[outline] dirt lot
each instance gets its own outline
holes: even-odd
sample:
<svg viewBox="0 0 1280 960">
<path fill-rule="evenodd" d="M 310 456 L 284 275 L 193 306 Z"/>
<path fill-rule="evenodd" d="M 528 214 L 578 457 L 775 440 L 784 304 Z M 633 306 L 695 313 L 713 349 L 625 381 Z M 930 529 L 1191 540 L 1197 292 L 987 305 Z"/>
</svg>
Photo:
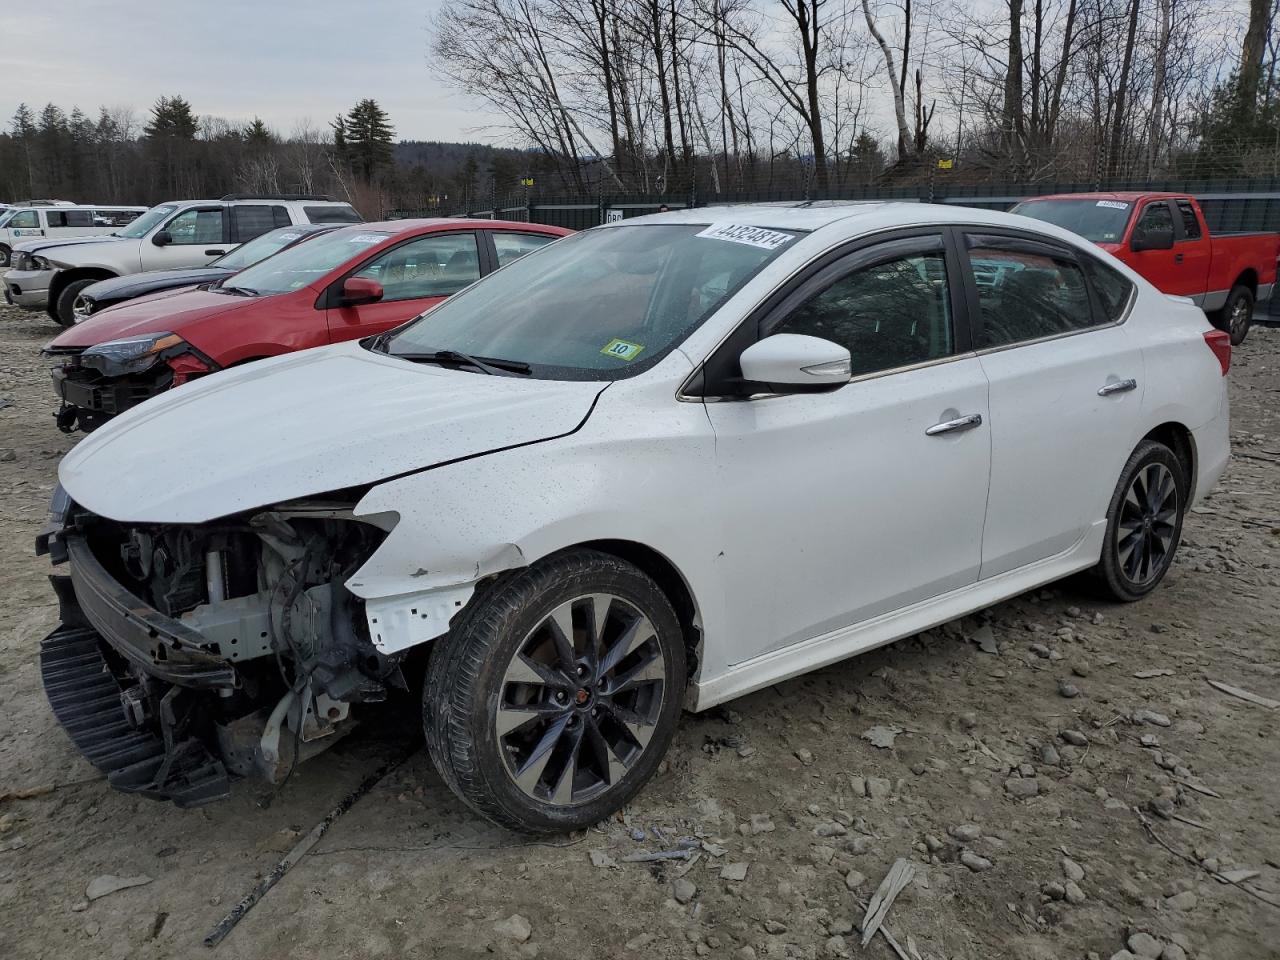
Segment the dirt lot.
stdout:
<svg viewBox="0 0 1280 960">
<path fill-rule="evenodd" d="M 1110 958 L 1124 947 L 1213 960 L 1280 958 L 1280 713 L 1216 691 L 1207 678 L 1280 699 L 1280 330 L 1258 328 L 1237 355 L 1231 377 L 1236 457 L 1217 492 L 1190 516 L 1178 564 L 1152 599 L 1127 607 L 1096 603 L 1074 582 L 1008 602 L 969 619 L 685 720 L 665 769 L 621 819 L 563 840 L 534 844 L 480 822 L 452 799 L 420 751 L 355 806 L 214 952 L 221 957 L 689 957 L 892 957 L 883 938 L 862 949 L 851 922 L 898 857 L 914 863 L 915 877 L 888 914 L 888 930 L 922 958 Z M 56 613 L 32 539 L 43 520 L 59 457 L 73 443 L 54 429 L 48 379 L 37 349 L 56 331 L 46 320 L 0 308 L 0 792 L 65 784 L 37 798 L 0 800 L 0 958 L 148 958 L 210 955 L 200 941 L 219 919 L 329 808 L 400 746 L 393 732 L 364 730 L 300 769 L 270 807 L 259 804 L 266 791 L 241 782 L 230 801 L 189 812 L 108 791 L 56 725 L 41 690 L 35 654 Z M 1154 842 L 1143 829 L 1138 807 L 1164 842 L 1214 870 L 1259 870 L 1243 887 L 1223 883 Z M 704 841 L 697 859 L 629 863 L 628 854 L 674 849 L 688 836 Z M 87 903 L 89 881 L 106 874 L 152 880 Z M 408 736 L 418 719 L 408 710 L 389 719 Z"/>
</svg>

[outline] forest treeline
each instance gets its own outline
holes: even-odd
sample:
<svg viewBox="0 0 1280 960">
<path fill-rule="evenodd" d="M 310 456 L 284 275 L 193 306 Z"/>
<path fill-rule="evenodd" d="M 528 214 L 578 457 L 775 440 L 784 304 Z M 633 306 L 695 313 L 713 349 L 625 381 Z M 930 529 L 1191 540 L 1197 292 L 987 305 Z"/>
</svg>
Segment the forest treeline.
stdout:
<svg viewBox="0 0 1280 960">
<path fill-rule="evenodd" d="M 431 20 L 430 65 L 436 77 L 501 119 L 485 136 L 512 146 L 397 141 L 394 120 L 371 98 L 322 124 L 302 120 L 286 131 L 204 115 L 181 95 L 167 94 L 145 109 L 22 104 L 0 134 L 0 200 L 40 197 L 141 203 L 235 192 L 322 193 L 349 200 L 370 217 L 391 208 L 473 208 L 529 194 L 666 193 L 804 190 L 806 195 L 878 184 L 909 184 L 933 177 L 964 183 L 1280 177 L 1280 0 L 1248 0 L 1234 13 L 1212 0 L 1010 0 L 976 5 L 965 0 L 446 0 Z"/>
</svg>

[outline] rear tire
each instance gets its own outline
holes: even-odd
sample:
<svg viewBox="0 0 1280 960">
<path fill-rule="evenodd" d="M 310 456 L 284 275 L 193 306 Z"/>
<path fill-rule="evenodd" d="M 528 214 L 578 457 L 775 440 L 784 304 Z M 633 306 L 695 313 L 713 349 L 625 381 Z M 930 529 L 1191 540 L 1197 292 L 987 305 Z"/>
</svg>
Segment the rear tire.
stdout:
<svg viewBox="0 0 1280 960">
<path fill-rule="evenodd" d="M 0 245 L 0 269 L 7 269 L 11 263 L 11 252 L 10 248 L 4 245 Z"/>
<path fill-rule="evenodd" d="M 74 305 L 78 296 L 84 289 L 98 281 L 95 279 L 81 279 L 67 284 L 59 294 L 52 314 L 59 324 L 65 327 L 70 327 L 74 325 L 76 320 L 74 309 Z"/>
<path fill-rule="evenodd" d="M 1167 446 L 1145 439 L 1131 455 L 1122 472 L 1107 512 L 1107 526 L 1100 560 L 1091 572 L 1097 585 L 1106 596 L 1121 602 L 1134 602 L 1146 596 L 1161 582 L 1172 564 L 1179 542 L 1189 491 L 1187 468 Z"/>
<path fill-rule="evenodd" d="M 1253 294 L 1247 286 L 1238 285 L 1232 288 L 1224 305 L 1211 319 L 1215 327 L 1229 333 L 1232 345 L 1237 346 L 1244 342 L 1252 325 L 1253 313 L 1255 303 Z"/>
<path fill-rule="evenodd" d="M 678 724 L 686 676 L 684 639 L 671 602 L 646 574 L 616 557 L 589 550 L 573 550 L 504 576 L 471 603 L 448 633 L 436 641 L 423 692 L 424 726 L 429 753 L 443 778 L 463 801 L 486 818 L 511 829 L 539 834 L 568 831 L 594 825 L 626 804 L 655 773 Z"/>
</svg>

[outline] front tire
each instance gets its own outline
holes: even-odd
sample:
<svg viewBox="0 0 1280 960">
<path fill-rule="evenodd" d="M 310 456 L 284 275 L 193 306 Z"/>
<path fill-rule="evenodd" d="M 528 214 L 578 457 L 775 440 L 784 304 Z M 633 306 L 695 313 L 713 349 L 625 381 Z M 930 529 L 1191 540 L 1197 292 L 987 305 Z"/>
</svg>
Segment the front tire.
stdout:
<svg viewBox="0 0 1280 960">
<path fill-rule="evenodd" d="M 1254 296 L 1248 287 L 1238 284 L 1231 290 L 1223 307 L 1217 312 L 1212 321 L 1217 328 L 1229 333 L 1232 345 L 1237 346 L 1244 342 L 1251 328 L 1255 303 Z"/>
<path fill-rule="evenodd" d="M 1102 591 L 1111 598 L 1123 602 L 1133 602 L 1146 596 L 1159 584 L 1172 564 L 1179 542 L 1188 500 L 1189 484 L 1186 467 L 1167 446 L 1145 439 L 1131 455 L 1122 472 L 1107 513 L 1107 526 L 1101 558 L 1092 572 Z"/>
<path fill-rule="evenodd" d="M 686 678 L 685 649 L 681 626 L 668 598 L 645 573 L 616 557 L 589 550 L 573 550 L 503 577 L 476 598 L 449 632 L 435 643 L 424 691 L 424 725 L 429 753 L 443 778 L 462 800 L 486 818 L 511 829 L 536 833 L 563 832 L 590 826 L 624 806 L 653 776 L 675 733 Z"/>
<path fill-rule="evenodd" d="M 75 304 L 82 290 L 98 281 L 94 279 L 81 279 L 67 284 L 59 293 L 53 312 L 54 319 L 64 327 L 71 327 L 76 323 Z"/>
<path fill-rule="evenodd" d="M 11 252 L 10 248 L 4 245 L 0 245 L 0 269 L 7 269 L 11 264 Z"/>
</svg>

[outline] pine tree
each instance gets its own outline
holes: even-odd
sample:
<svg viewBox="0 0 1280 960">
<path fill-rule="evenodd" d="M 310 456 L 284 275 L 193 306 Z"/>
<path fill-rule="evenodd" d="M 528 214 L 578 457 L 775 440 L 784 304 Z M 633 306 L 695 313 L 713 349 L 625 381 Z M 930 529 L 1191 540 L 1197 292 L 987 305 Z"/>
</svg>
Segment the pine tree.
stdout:
<svg viewBox="0 0 1280 960">
<path fill-rule="evenodd" d="M 355 105 L 343 120 L 342 135 L 344 139 L 343 148 L 354 170 L 367 182 L 371 182 L 379 168 L 391 164 L 394 129 L 390 123 L 388 114 L 372 99 L 364 99 Z"/>
<path fill-rule="evenodd" d="M 243 134 L 246 144 L 252 147 L 269 147 L 276 142 L 275 136 L 260 118 L 255 117 L 253 121 L 245 127 Z"/>
<path fill-rule="evenodd" d="M 465 158 L 457 176 L 457 182 L 458 186 L 457 193 L 465 205 L 471 205 L 476 199 L 479 167 L 474 150 L 470 151 Z"/>
<path fill-rule="evenodd" d="M 167 97 L 161 96 L 152 108 L 152 114 L 145 131 L 149 152 L 165 193 L 172 197 L 185 193 L 198 193 L 194 179 L 194 143 L 199 124 L 188 101 L 180 96 Z"/>
<path fill-rule="evenodd" d="M 180 96 L 167 97 L 161 96 L 152 108 L 152 116 L 145 130 L 146 136 L 153 139 L 194 140 L 199 127 L 199 123 L 192 110 L 190 103 Z"/>
<path fill-rule="evenodd" d="M 19 192 L 30 198 L 35 191 L 35 182 L 34 170 L 35 166 L 34 149 L 37 130 L 34 115 L 26 103 L 21 103 L 15 112 L 10 127 L 13 139 L 18 145 L 23 162 L 25 176 L 21 179 L 23 184 Z"/>
</svg>

